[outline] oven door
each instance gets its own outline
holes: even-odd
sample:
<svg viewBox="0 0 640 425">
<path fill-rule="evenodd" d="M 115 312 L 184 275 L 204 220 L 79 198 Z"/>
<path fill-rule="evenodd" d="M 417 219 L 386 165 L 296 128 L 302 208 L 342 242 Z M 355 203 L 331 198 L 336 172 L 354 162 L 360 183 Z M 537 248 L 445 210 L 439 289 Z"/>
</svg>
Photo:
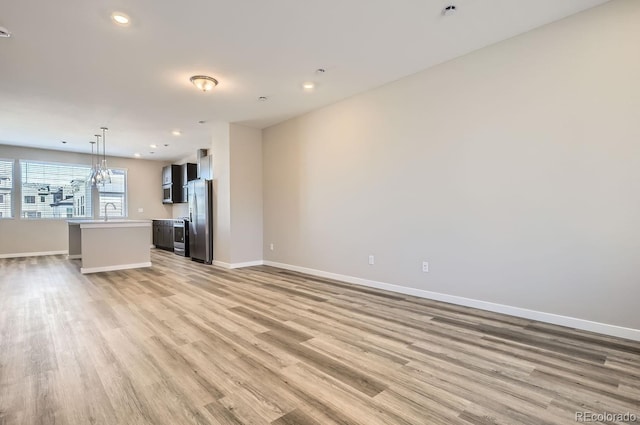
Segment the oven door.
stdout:
<svg viewBox="0 0 640 425">
<path fill-rule="evenodd" d="M 174 253 L 183 256 L 187 256 L 186 231 L 186 227 L 184 221 L 175 221 L 174 224 Z"/>
</svg>

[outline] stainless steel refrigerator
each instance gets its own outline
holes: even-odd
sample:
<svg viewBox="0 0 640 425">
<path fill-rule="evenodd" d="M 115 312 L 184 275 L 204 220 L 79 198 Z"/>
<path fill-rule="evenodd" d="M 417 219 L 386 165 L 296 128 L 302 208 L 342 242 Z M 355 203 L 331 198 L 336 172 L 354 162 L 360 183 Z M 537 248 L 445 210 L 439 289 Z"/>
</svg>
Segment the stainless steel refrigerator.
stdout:
<svg viewBox="0 0 640 425">
<path fill-rule="evenodd" d="M 189 222 L 189 228 L 190 232 L 189 237 L 190 255 L 192 260 L 203 262 L 207 264 L 211 264 L 213 260 L 213 216 L 212 212 L 213 188 L 211 180 L 197 179 L 188 182 Z"/>
</svg>

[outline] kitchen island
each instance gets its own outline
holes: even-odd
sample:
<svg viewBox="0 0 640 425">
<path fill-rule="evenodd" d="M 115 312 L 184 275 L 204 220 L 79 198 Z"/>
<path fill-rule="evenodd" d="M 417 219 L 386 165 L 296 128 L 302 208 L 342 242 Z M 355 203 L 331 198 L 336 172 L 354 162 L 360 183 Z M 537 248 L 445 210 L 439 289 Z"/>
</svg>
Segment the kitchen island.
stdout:
<svg viewBox="0 0 640 425">
<path fill-rule="evenodd" d="M 80 220 L 67 220 L 69 231 L 69 259 L 81 259 L 82 263 L 80 271 L 84 274 L 90 273 L 146 267 L 151 267 L 150 253 L 151 241 L 151 228 L 152 222 L 148 220 Z"/>
</svg>

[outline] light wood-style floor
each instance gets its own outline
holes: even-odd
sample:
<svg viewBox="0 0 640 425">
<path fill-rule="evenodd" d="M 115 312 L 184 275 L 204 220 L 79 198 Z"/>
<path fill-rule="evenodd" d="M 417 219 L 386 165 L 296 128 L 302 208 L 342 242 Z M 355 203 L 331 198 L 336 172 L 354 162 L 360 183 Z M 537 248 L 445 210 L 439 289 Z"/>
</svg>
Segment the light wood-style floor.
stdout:
<svg viewBox="0 0 640 425">
<path fill-rule="evenodd" d="M 81 276 L 78 263 L 59 256 L 0 260 L 0 424 L 105 424 L 109 425 L 254 424 L 359 424 L 363 425 L 428 424 L 575 424 L 575 412 L 640 412 L 640 343 L 592 334 L 501 315 L 356 286 L 267 267 L 255 267 L 232 271 L 201 265 L 168 252 L 153 252 L 154 268 Z"/>
</svg>

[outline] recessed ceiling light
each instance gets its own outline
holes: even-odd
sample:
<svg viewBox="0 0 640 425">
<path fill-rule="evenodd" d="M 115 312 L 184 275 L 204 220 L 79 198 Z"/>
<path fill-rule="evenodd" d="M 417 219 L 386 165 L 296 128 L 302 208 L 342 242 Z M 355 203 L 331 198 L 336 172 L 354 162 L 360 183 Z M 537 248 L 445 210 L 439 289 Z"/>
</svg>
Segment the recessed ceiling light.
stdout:
<svg viewBox="0 0 640 425">
<path fill-rule="evenodd" d="M 323 74 L 327 71 L 326 70 L 322 68 L 318 68 L 315 72 L 317 74 Z"/>
<path fill-rule="evenodd" d="M 66 141 L 61 141 L 62 144 L 66 144 L 68 142 Z"/>
<path fill-rule="evenodd" d="M 179 130 L 174 130 L 170 133 L 175 136 L 179 136 L 181 135 L 181 131 Z"/>
<path fill-rule="evenodd" d="M 164 144 L 164 147 L 168 147 L 170 145 L 168 144 Z"/>
<path fill-rule="evenodd" d="M 154 151 L 150 151 L 149 154 L 154 154 L 155 152 Z"/>
<path fill-rule="evenodd" d="M 303 84 L 303 88 L 307 90 L 310 90 L 314 88 L 315 86 L 316 85 L 312 82 L 307 82 Z"/>
<path fill-rule="evenodd" d="M 265 96 L 260 96 L 258 99 L 258 100 L 263 102 L 268 100 L 269 99 Z"/>
<path fill-rule="evenodd" d="M 153 149 L 157 148 L 157 145 L 153 144 L 149 145 L 149 147 Z"/>
<path fill-rule="evenodd" d="M 198 124 L 204 124 L 207 122 L 204 120 L 200 120 L 199 119 Z"/>
<path fill-rule="evenodd" d="M 218 85 L 218 81 L 211 77 L 202 75 L 191 76 L 190 80 L 197 88 L 204 92 L 210 91 L 211 90 Z"/>
<path fill-rule="evenodd" d="M 130 19 L 129 16 L 123 13 L 119 12 L 113 12 L 111 15 L 112 20 L 117 24 L 122 26 L 126 26 L 130 23 Z"/>
<path fill-rule="evenodd" d="M 0 26 L 0 37 L 3 38 L 7 38 L 11 37 L 11 33 L 5 28 Z"/>
<path fill-rule="evenodd" d="M 134 157 L 138 158 L 142 155 L 140 153 L 134 153 Z"/>
</svg>

